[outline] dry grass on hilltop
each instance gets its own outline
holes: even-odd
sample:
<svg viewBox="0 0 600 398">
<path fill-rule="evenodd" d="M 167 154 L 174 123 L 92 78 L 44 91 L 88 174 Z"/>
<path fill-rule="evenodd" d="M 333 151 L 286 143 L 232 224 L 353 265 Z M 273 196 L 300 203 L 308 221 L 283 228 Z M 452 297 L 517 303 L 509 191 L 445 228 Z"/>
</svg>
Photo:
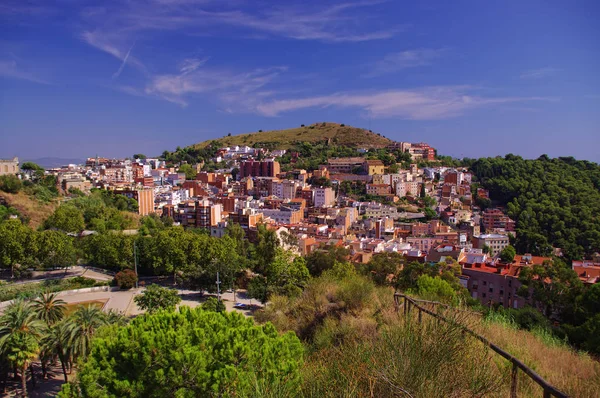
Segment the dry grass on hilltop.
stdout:
<svg viewBox="0 0 600 398">
<path fill-rule="evenodd" d="M 257 143 L 269 143 L 274 144 L 277 149 L 286 149 L 298 142 L 322 142 L 326 140 L 333 144 L 353 147 L 376 148 L 385 147 L 394 141 L 365 129 L 348 126 L 344 126 L 340 124 L 326 122 L 328 123 L 317 123 L 303 127 L 294 128 L 282 130 L 276 130 L 260 132 L 255 132 L 232 136 L 226 136 L 217 140 L 223 145 L 226 146 L 238 145 L 243 146 L 251 146 Z M 206 146 L 213 140 L 209 140 L 193 146 L 201 148 Z"/>
</svg>

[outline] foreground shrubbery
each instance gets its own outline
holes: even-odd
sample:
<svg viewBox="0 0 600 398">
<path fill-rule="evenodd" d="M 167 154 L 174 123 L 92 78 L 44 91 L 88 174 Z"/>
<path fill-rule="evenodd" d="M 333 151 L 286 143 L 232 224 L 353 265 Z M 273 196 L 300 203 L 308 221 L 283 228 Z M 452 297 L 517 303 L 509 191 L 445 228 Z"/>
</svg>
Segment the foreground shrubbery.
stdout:
<svg viewBox="0 0 600 398">
<path fill-rule="evenodd" d="M 368 278 L 347 272 L 326 272 L 323 276 L 313 279 L 298 298 L 274 296 L 264 310 L 255 315 L 259 322 L 271 322 L 281 331 L 294 330 L 309 350 L 302 371 L 303 380 L 302 389 L 297 396 L 314 397 L 412 396 L 417 397 L 480 396 L 508 396 L 510 392 L 510 378 L 511 364 L 488 349 L 478 341 L 462 333 L 460 328 L 436 321 L 425 314 L 420 324 L 414 310 L 408 320 L 394 311 L 393 290 L 388 287 L 377 287 Z M 444 316 L 477 331 L 522 360 L 548 381 L 571 396 L 593 397 L 593 391 L 600 387 L 600 365 L 584 354 L 578 353 L 540 328 L 534 314 L 519 314 L 519 321 L 523 326 L 532 325 L 532 332 L 520 330 L 510 315 L 499 317 L 498 312 L 492 312 L 485 318 L 469 312 L 458 312 L 446 308 Z M 541 388 L 520 372 L 518 387 L 519 396 L 540 396 Z M 425 289 L 428 294 L 438 289 Z M 435 285 L 446 286 L 434 281 Z"/>
<path fill-rule="evenodd" d="M 253 321 L 237 313 L 221 313 L 183 307 L 177 312 L 161 312 L 136 318 L 127 327 L 105 329 L 101 335 L 95 339 L 91 353 L 80 369 L 77 383 L 65 385 L 60 397 L 92 396 L 97 397 L 125 396 L 132 397 L 163 397 L 172 396 L 183 397 L 264 396 L 263 392 L 282 393 L 289 396 L 298 390 L 303 349 L 301 343 L 293 333 L 279 335 L 272 325 L 256 326 Z"/>
</svg>

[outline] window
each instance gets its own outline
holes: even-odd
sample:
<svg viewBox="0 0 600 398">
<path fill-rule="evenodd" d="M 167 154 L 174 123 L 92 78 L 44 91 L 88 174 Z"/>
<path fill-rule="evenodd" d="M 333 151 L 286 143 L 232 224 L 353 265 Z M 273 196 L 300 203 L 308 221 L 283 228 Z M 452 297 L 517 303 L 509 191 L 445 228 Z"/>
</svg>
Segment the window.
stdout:
<svg viewBox="0 0 600 398">
<path fill-rule="evenodd" d="M 482 298 L 486 298 L 486 293 L 482 293 Z"/>
<path fill-rule="evenodd" d="M 483 285 L 486 286 L 487 285 L 487 281 L 483 281 Z"/>
<path fill-rule="evenodd" d="M 505 295 L 504 294 L 504 290 L 502 289 L 500 289 L 499 294 L 501 296 Z"/>
</svg>

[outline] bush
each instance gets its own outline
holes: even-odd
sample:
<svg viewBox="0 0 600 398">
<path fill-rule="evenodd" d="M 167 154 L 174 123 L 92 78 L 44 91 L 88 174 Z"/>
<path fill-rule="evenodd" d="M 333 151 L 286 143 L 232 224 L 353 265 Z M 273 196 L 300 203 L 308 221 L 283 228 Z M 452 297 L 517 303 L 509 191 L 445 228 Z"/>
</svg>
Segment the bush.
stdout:
<svg viewBox="0 0 600 398">
<path fill-rule="evenodd" d="M 23 185 L 21 181 L 17 176 L 13 175 L 4 175 L 0 177 L 0 190 L 9 193 L 17 193 L 21 190 Z"/>
<path fill-rule="evenodd" d="M 225 312 L 226 308 L 223 302 L 214 297 L 209 297 L 202 305 L 202 309 L 207 310 L 205 311 L 220 312 Z"/>
<path fill-rule="evenodd" d="M 120 289 L 126 290 L 134 287 L 138 279 L 136 274 L 133 270 L 127 269 L 117 273 L 115 276 L 115 280 Z"/>
</svg>

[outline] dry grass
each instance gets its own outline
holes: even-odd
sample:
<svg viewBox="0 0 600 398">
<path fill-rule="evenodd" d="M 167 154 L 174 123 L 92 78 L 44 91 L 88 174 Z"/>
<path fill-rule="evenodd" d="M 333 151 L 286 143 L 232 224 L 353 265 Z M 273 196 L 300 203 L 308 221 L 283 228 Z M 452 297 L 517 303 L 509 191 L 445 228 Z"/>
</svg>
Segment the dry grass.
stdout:
<svg viewBox="0 0 600 398">
<path fill-rule="evenodd" d="M 550 383 L 560 390 L 573 397 L 598 397 L 600 393 L 600 363 L 595 360 L 588 355 L 574 350 L 564 343 L 544 333 L 518 330 L 509 324 L 491 321 L 483 321 L 476 326 L 476 330 L 494 343 L 519 359 Z M 541 388 L 526 377 L 520 377 L 519 396 L 529 396 L 536 397 L 541 395 Z M 507 362 L 500 357 L 497 362 L 501 366 L 509 367 Z"/>
<path fill-rule="evenodd" d="M 473 337 L 462 333 L 462 329 L 436 320 L 424 313 L 419 323 L 417 310 L 413 310 L 407 318 L 393 310 L 393 292 L 388 289 L 374 287 L 360 278 L 340 281 L 324 278 L 319 278 L 312 281 L 300 297 L 292 300 L 284 297 L 277 297 L 255 317 L 259 322 L 272 321 L 279 330 L 294 330 L 305 343 L 308 349 L 303 374 L 305 381 L 301 396 L 316 397 L 408 396 L 405 391 L 415 397 L 510 396 L 511 364 Z M 467 326 L 516 357 L 558 389 L 573 397 L 597 397 L 600 390 L 600 364 L 588 355 L 574 351 L 564 343 L 544 333 L 518 330 L 504 319 L 487 319 L 477 314 L 446 309 L 441 314 L 454 322 Z M 518 371 L 518 397 L 537 397 L 542 395 L 542 389 L 525 374 Z"/>
<path fill-rule="evenodd" d="M 80 306 L 85 306 L 83 307 L 91 306 L 95 307 L 101 310 L 104 306 L 108 300 L 109 299 L 96 299 L 98 300 L 93 300 L 74 303 L 70 303 L 66 305 L 66 308 L 64 313 L 65 317 L 67 317 L 77 310 Z"/>
<path fill-rule="evenodd" d="M 45 220 L 59 205 L 58 201 L 53 201 L 48 203 L 42 202 L 31 196 L 23 192 L 20 192 L 16 194 L 12 194 L 4 192 L 0 192 L 0 198 L 4 199 L 9 205 L 17 209 L 22 216 L 27 217 L 30 219 L 29 225 L 33 228 L 38 228 Z"/>
<path fill-rule="evenodd" d="M 218 139 L 222 144 L 227 146 L 236 145 L 244 145 L 251 146 L 256 143 L 274 143 L 278 149 L 286 149 L 298 142 L 322 142 L 326 140 L 333 144 L 354 147 L 377 148 L 384 147 L 392 143 L 392 141 L 369 131 L 364 129 L 332 123 L 317 123 L 309 126 L 282 130 L 276 130 L 244 134 L 233 136 L 228 136 Z M 212 140 L 193 145 L 196 147 L 202 148 L 208 145 Z"/>
</svg>

